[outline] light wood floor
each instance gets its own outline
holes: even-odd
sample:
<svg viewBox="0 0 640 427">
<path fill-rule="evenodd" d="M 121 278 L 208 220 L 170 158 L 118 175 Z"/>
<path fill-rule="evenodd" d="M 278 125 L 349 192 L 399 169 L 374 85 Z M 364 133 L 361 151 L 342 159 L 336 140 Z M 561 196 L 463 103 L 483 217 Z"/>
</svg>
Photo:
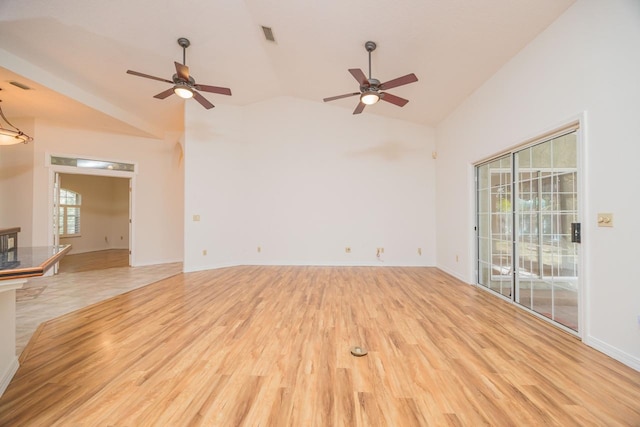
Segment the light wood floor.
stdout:
<svg viewBox="0 0 640 427">
<path fill-rule="evenodd" d="M 184 426 L 188 425 L 223 426 L 349 426 L 478 425 L 640 426 L 640 374 L 592 349 L 571 336 L 509 304 L 432 268 L 289 267 L 247 266 L 177 275 L 47 322 L 25 350 L 22 365 L 0 401 L 0 425 L 67 426 Z M 351 345 L 365 345 L 369 355 L 358 358 L 349 354 Z"/>
<path fill-rule="evenodd" d="M 129 253 L 128 249 L 111 249 L 106 250 L 67 255 L 63 257 L 59 264 L 59 273 L 67 273 L 89 271 L 129 266 Z"/>
<path fill-rule="evenodd" d="M 173 263 L 150 266 L 128 267 L 128 250 L 111 250 L 72 255 L 68 255 L 63 258 L 64 264 L 60 269 L 60 275 L 30 278 L 24 286 L 16 291 L 16 347 L 18 355 L 22 352 L 40 324 L 65 314 L 182 272 L 182 263 Z"/>
</svg>

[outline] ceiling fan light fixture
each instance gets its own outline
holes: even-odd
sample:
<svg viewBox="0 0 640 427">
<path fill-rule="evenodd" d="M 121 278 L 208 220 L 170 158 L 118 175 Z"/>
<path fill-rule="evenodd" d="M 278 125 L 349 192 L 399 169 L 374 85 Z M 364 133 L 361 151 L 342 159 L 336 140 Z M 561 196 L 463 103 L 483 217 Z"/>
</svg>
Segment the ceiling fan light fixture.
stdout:
<svg viewBox="0 0 640 427">
<path fill-rule="evenodd" d="M 361 102 L 367 105 L 372 105 L 376 103 L 380 100 L 380 96 L 377 92 L 373 91 L 366 91 L 361 94 L 360 99 Z"/>
<path fill-rule="evenodd" d="M 187 85 L 183 83 L 179 83 L 174 86 L 173 90 L 176 95 L 184 99 L 188 99 L 193 97 L 194 95 L 192 89 Z"/>
<path fill-rule="evenodd" d="M 22 143 L 27 143 L 33 141 L 33 138 L 27 135 L 19 129 L 11 124 L 7 119 L 2 111 L 2 109 L 0 106 L 0 116 L 5 123 L 12 129 L 7 128 L 3 126 L 0 120 L 0 145 L 12 145 Z"/>
</svg>

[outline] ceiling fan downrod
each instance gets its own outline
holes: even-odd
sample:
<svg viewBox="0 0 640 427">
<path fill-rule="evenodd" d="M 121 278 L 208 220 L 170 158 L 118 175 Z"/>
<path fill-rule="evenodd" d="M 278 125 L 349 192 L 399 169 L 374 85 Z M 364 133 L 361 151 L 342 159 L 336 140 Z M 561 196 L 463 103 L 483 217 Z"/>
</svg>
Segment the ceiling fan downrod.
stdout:
<svg viewBox="0 0 640 427">
<path fill-rule="evenodd" d="M 186 38 L 182 37 L 177 40 L 177 41 L 179 45 L 183 48 L 183 65 L 187 66 L 186 65 L 186 48 L 190 46 L 190 41 Z"/>
<path fill-rule="evenodd" d="M 371 64 L 371 52 L 375 50 L 377 46 L 375 42 L 371 41 L 367 41 L 365 44 L 365 47 L 368 53 L 369 59 L 369 80 L 372 79 L 372 75 L 371 70 L 372 69 Z"/>
</svg>

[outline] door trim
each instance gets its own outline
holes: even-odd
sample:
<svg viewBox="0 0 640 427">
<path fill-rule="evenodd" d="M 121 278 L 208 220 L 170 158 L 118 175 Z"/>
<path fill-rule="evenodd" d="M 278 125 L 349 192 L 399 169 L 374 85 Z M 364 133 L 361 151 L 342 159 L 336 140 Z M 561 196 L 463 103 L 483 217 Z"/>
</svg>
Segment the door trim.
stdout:
<svg viewBox="0 0 640 427">
<path fill-rule="evenodd" d="M 47 152 L 46 154 L 45 164 L 48 169 L 48 175 L 49 179 L 48 192 L 49 196 L 47 206 L 48 212 L 53 212 L 54 204 L 54 182 L 56 173 L 85 175 L 102 176 L 117 178 L 128 178 L 130 190 L 129 195 L 129 209 L 130 213 L 129 218 L 130 223 L 129 242 L 129 266 L 136 266 L 135 255 L 135 220 L 134 216 L 135 212 L 134 206 L 136 186 L 136 179 L 138 167 L 136 162 L 131 161 L 127 162 L 115 161 L 117 163 L 127 163 L 135 165 L 134 172 L 105 169 L 81 168 L 70 166 L 55 165 L 51 164 L 51 157 L 79 158 L 82 159 L 86 157 L 80 156 L 64 154 L 55 154 Z M 48 221 L 48 245 L 54 245 L 54 233 L 52 221 Z M 94 158 L 94 160 L 108 162 L 114 162 L 114 159 Z M 48 214 L 48 219 L 52 216 Z"/>
</svg>

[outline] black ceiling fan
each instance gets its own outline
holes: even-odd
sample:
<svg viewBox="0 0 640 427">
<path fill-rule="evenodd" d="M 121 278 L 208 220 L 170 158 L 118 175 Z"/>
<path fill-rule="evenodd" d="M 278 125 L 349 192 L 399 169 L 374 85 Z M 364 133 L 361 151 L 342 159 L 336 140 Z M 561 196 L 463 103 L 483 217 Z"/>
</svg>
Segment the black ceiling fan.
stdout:
<svg viewBox="0 0 640 427">
<path fill-rule="evenodd" d="M 206 109 L 210 109 L 215 106 L 201 95 L 198 91 L 227 95 L 231 96 L 231 90 L 228 88 L 206 85 L 196 84 L 195 80 L 189 73 L 189 69 L 186 65 L 186 48 L 190 46 L 190 41 L 185 38 L 180 38 L 176 41 L 183 49 L 183 63 L 174 62 L 176 71 L 171 80 L 161 78 L 130 70 L 126 70 L 128 74 L 160 81 L 172 84 L 174 86 L 154 96 L 154 98 L 162 99 L 166 98 L 174 93 L 182 98 L 187 99 L 193 97 Z"/>
<path fill-rule="evenodd" d="M 360 95 L 360 101 L 352 114 L 360 114 L 366 106 L 374 104 L 380 100 L 402 107 L 408 103 L 408 100 L 383 91 L 389 89 L 418 81 L 418 79 L 413 73 L 382 83 L 378 80 L 371 77 L 371 52 L 376 49 L 376 43 L 371 41 L 366 41 L 365 47 L 369 55 L 369 77 L 367 77 L 361 69 L 350 69 L 348 70 L 360 85 L 360 91 L 331 97 L 322 99 L 326 102 L 353 96 Z"/>
</svg>

